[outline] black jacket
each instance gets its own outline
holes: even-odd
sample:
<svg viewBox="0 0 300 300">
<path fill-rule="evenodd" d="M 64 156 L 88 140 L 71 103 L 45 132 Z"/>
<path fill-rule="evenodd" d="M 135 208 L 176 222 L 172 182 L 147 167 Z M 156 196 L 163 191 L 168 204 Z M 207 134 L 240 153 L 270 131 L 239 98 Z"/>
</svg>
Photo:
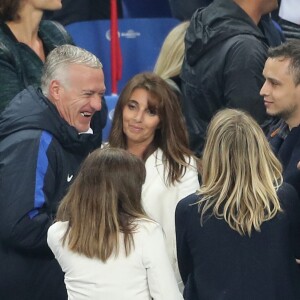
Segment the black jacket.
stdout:
<svg viewBox="0 0 300 300">
<path fill-rule="evenodd" d="M 212 4 L 203 9 L 199 9 L 193 16 L 185 38 L 185 56 L 181 73 L 183 98 L 183 109 L 189 132 L 191 149 L 199 156 L 202 152 L 207 126 L 214 114 L 219 110 L 226 107 L 238 108 L 248 111 L 259 122 L 263 122 L 266 116 L 262 98 L 258 95 L 264 80 L 262 73 L 263 67 L 267 56 L 268 42 L 261 30 L 243 10 L 232 1 L 224 0 L 215 0 Z"/>
<path fill-rule="evenodd" d="M 289 130 L 287 125 L 282 119 L 278 120 L 275 119 L 270 126 L 270 132 L 266 135 L 269 141 L 273 151 L 278 158 L 281 162 L 283 167 L 283 177 L 284 181 L 294 186 L 298 193 L 300 198 L 300 170 L 296 167 L 300 160 L 300 125 Z"/>
<path fill-rule="evenodd" d="M 214 216 L 208 217 L 212 211 L 207 212 L 207 217 L 202 226 L 200 224 L 199 206 L 194 204 L 200 200 L 199 195 L 193 194 L 180 201 L 177 206 L 175 216 L 177 253 L 179 270 L 185 287 L 184 300 L 300 300 L 300 270 L 294 258 L 300 258 L 300 205 L 298 196 L 293 187 L 285 183 L 278 189 L 278 196 L 283 212 L 278 213 L 274 218 L 262 223 L 260 233 L 253 229 L 251 236 L 242 236 L 237 232 L 230 228 L 224 219 L 219 219 Z"/>
<path fill-rule="evenodd" d="M 47 231 L 54 219 L 58 203 L 65 194 L 81 163 L 88 153 L 100 145 L 99 134 L 78 134 L 75 128 L 71 126 L 61 118 L 54 105 L 45 98 L 39 90 L 30 87 L 17 95 L 0 115 L 0 241 L 0 299 L 19 300 L 31 299 L 58 300 L 67 298 L 63 278 L 63 274 L 47 245 Z"/>
</svg>

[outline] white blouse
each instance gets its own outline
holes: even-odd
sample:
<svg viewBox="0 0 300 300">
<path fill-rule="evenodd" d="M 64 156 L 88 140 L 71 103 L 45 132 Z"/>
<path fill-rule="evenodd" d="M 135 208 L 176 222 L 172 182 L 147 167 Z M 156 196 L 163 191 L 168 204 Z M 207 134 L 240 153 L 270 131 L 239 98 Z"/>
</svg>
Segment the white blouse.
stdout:
<svg viewBox="0 0 300 300">
<path fill-rule="evenodd" d="M 167 254 L 162 230 L 160 226 L 155 222 L 144 219 L 139 219 L 138 222 L 137 232 L 133 234 L 135 247 L 127 258 L 125 255 L 125 251 L 123 243 L 121 243 L 119 255 L 117 257 L 111 256 L 105 264 L 101 260 L 94 258 L 92 259 L 69 250 L 66 243 L 63 248 L 61 240 L 67 228 L 68 222 L 58 222 L 52 225 L 48 231 L 48 244 L 55 256 L 65 274 L 65 282 L 68 294 L 68 299 L 73 300 L 97 300 L 101 299 L 114 300 L 148 300 L 152 299 L 163 300 L 183 300 L 182 296 L 179 291 Z M 119 240 L 123 240 L 122 233 Z"/>
<path fill-rule="evenodd" d="M 167 185 L 166 178 L 167 173 L 163 164 L 162 156 L 163 156 L 162 150 L 158 148 L 147 160 L 145 164 L 146 170 L 146 178 L 142 192 L 142 202 L 145 210 L 149 217 L 161 225 L 165 235 L 168 254 L 171 264 L 175 273 L 176 279 L 181 291 L 183 290 L 183 284 L 178 270 L 176 244 L 175 221 L 175 210 L 178 202 L 182 199 L 191 194 L 196 192 L 199 188 L 198 174 L 195 160 L 191 159 L 190 165 L 187 167 L 186 172 L 180 181 L 172 185 Z"/>
</svg>

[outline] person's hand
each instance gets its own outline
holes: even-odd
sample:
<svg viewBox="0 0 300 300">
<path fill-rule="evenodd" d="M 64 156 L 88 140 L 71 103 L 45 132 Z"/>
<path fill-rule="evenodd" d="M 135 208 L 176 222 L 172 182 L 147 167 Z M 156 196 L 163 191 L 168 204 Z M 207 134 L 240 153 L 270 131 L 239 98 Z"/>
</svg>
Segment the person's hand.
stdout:
<svg viewBox="0 0 300 300">
<path fill-rule="evenodd" d="M 297 165 L 297 169 L 299 169 L 300 171 L 300 160 Z"/>
</svg>

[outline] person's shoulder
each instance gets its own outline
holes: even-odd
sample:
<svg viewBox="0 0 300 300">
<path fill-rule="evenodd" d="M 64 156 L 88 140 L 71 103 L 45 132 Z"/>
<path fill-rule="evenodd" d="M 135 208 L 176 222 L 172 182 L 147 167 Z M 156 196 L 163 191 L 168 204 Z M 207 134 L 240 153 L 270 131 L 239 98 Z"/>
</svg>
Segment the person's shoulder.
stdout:
<svg viewBox="0 0 300 300">
<path fill-rule="evenodd" d="M 65 234 L 68 227 L 68 222 L 61 222 L 59 221 L 54 223 L 48 228 L 47 237 L 47 241 L 48 245 L 53 252 L 55 253 L 62 246 L 64 234 Z"/>
<path fill-rule="evenodd" d="M 155 239 L 158 237 L 162 237 L 162 239 L 164 235 L 163 230 L 160 224 L 148 218 L 139 218 L 134 221 L 134 222 L 136 226 L 134 232 L 133 232 L 136 245 L 139 245 L 143 247 L 148 244 L 148 241 Z"/>
<path fill-rule="evenodd" d="M 300 221 L 300 201 L 299 196 L 295 188 L 291 185 L 287 183 L 283 183 L 281 187 L 279 189 L 277 193 L 278 193 L 279 200 L 284 213 L 287 217 L 291 223 L 297 222 L 299 225 Z"/>
<path fill-rule="evenodd" d="M 267 44 L 261 39 L 254 35 L 243 33 L 236 35 L 232 37 L 227 41 L 229 50 L 234 54 L 248 53 L 259 54 L 264 56 L 264 58 L 267 54 Z M 254 56 L 256 55 L 251 55 Z"/>
<path fill-rule="evenodd" d="M 293 206 L 293 204 L 298 202 L 300 201 L 299 198 L 298 194 L 296 190 L 291 184 L 284 182 L 283 183 L 279 188 L 277 192 L 280 201 L 284 207 L 288 207 Z"/>
<path fill-rule="evenodd" d="M 159 148 L 158 148 L 146 159 L 145 166 L 148 173 L 151 169 L 152 169 L 157 171 L 156 167 L 159 166 L 163 165 L 163 151 Z"/>
<path fill-rule="evenodd" d="M 280 187 L 277 192 L 278 197 L 283 210 L 288 212 L 289 213 L 294 213 L 296 208 L 297 211 L 299 209 L 300 201 L 299 196 L 296 190 L 291 184 L 284 182 Z"/>
<path fill-rule="evenodd" d="M 73 42 L 71 37 L 63 25 L 56 21 L 46 20 L 42 20 L 39 27 L 39 30 L 42 36 L 46 36 L 50 37 L 55 40 L 59 44 L 72 44 Z"/>
<path fill-rule="evenodd" d="M 161 230 L 161 228 L 160 224 L 153 220 L 148 218 L 138 218 L 140 219 L 136 219 L 136 221 L 137 227 L 139 232 L 145 232 L 148 234 L 156 230 Z"/>
<path fill-rule="evenodd" d="M 58 29 L 60 30 L 61 28 L 65 30 L 64 26 L 58 22 L 57 21 L 47 20 L 42 20 L 40 23 L 40 24 L 39 28 L 42 29 L 52 29 L 56 30 Z"/>
<path fill-rule="evenodd" d="M 54 223 L 49 227 L 48 232 L 48 236 L 54 236 L 59 237 L 59 238 L 63 236 L 66 231 L 68 227 L 68 222 L 63 222 L 59 221 Z"/>
<path fill-rule="evenodd" d="M 12 57 L 15 49 L 14 47 L 15 43 L 11 37 L 7 32 L 7 30 L 3 24 L 4 23 L 0 22 L 0 54 L 1 56 L 5 55 L 7 57 Z"/>
<path fill-rule="evenodd" d="M 192 193 L 194 194 L 191 194 L 179 201 L 179 203 L 177 205 L 176 211 L 186 211 L 192 209 L 196 206 L 199 201 L 200 197 L 197 193 Z"/>
<path fill-rule="evenodd" d="M 11 38 L 11 34 L 12 34 L 5 22 L 4 22 L 0 20 L 0 40 L 1 42 L 3 38 L 5 39 L 9 37 Z"/>
</svg>

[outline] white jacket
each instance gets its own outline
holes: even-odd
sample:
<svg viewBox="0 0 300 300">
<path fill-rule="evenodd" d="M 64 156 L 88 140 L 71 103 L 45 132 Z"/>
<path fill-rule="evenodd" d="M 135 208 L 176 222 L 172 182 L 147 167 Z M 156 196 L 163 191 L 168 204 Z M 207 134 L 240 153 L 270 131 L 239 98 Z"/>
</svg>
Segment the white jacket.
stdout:
<svg viewBox="0 0 300 300">
<path fill-rule="evenodd" d="M 182 296 L 176 283 L 175 277 L 166 252 L 165 243 L 161 227 L 155 222 L 145 219 L 135 220 L 138 224 L 137 230 L 133 235 L 135 246 L 130 255 L 126 257 L 123 243 L 120 244 L 120 251 L 117 257 L 112 256 L 104 263 L 100 260 L 96 258 L 92 259 L 69 250 L 66 244 L 62 246 L 61 239 L 67 228 L 68 222 L 58 222 L 52 225 L 48 231 L 48 244 L 65 273 L 65 282 L 67 289 L 69 300 L 96 300 L 100 299 L 111 300 L 183 300 Z M 120 236 L 120 242 L 124 239 Z"/>
<path fill-rule="evenodd" d="M 183 287 L 177 264 L 176 242 L 175 225 L 175 210 L 178 202 L 185 197 L 195 192 L 199 187 L 198 174 L 195 161 L 193 158 L 190 166 L 186 171 L 180 182 L 176 182 L 174 185 L 168 186 L 166 184 L 166 179 L 164 176 L 164 166 L 162 160 L 162 150 L 158 149 L 148 158 L 145 164 L 146 168 L 146 179 L 143 186 L 142 199 L 143 206 L 148 216 L 160 224 L 164 230 L 167 246 L 168 254 L 181 291 Z"/>
</svg>

